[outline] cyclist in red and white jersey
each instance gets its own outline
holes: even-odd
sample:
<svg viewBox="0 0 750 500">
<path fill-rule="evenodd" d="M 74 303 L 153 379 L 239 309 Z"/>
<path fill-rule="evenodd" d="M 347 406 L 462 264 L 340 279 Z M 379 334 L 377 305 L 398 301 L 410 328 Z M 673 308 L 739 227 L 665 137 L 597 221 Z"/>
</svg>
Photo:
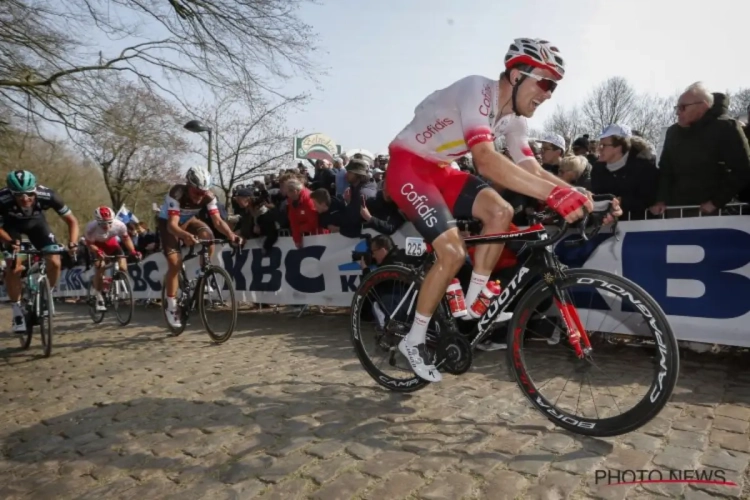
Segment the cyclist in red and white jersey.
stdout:
<svg viewBox="0 0 750 500">
<path fill-rule="evenodd" d="M 115 217 L 112 209 L 106 206 L 101 206 L 94 210 L 95 220 L 89 222 L 85 228 L 84 235 L 87 246 L 96 259 L 93 285 L 96 291 L 96 311 L 106 311 L 104 299 L 101 292 L 102 288 L 102 279 L 105 268 L 104 256 L 123 256 L 119 263 L 121 270 L 127 270 L 127 264 L 120 243 L 126 247 L 129 253 L 140 261 L 142 255 L 136 250 L 128 233 L 126 225 Z"/>
<path fill-rule="evenodd" d="M 443 89 L 435 91 L 417 106 L 413 120 L 389 145 L 390 158 L 386 186 L 389 194 L 425 239 L 435 249 L 437 261 L 427 274 L 419 293 L 414 322 L 408 334 L 399 344 L 399 350 L 409 361 L 414 371 L 419 377 L 431 382 L 440 381 L 442 377 L 434 365 L 428 363 L 425 345 L 427 326 L 448 285 L 465 261 L 466 249 L 456 226 L 455 218 L 477 218 L 483 223 L 483 235 L 508 231 L 513 215 L 512 206 L 478 177 L 450 167 L 451 162 L 470 152 L 479 174 L 500 186 L 542 200 L 571 223 L 583 217 L 583 207 L 593 211 L 593 201 L 586 195 L 540 167 L 528 145 L 526 118 L 532 116 L 537 108 L 549 98 L 564 75 L 564 62 L 558 49 L 545 40 L 521 38 L 512 43 L 505 57 L 505 68 L 498 81 L 479 76 L 466 77 Z M 503 248 L 503 244 L 486 244 L 477 247 L 474 259 L 474 270 L 466 296 L 466 306 L 471 306 L 485 286 Z M 494 149 L 495 134 L 504 135 L 513 163 Z M 614 216 L 620 213 L 616 206 Z"/>
</svg>

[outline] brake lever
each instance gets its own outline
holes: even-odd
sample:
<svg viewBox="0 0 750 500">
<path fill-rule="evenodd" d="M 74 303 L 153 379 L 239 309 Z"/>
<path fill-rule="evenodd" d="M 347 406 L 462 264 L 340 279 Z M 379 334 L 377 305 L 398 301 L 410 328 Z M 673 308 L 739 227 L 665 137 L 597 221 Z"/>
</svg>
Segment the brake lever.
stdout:
<svg viewBox="0 0 750 500">
<path fill-rule="evenodd" d="M 584 241 L 588 241 L 588 237 L 586 233 L 586 226 L 590 213 L 585 207 L 582 207 L 583 212 L 584 216 L 579 222 L 580 226 L 579 227 L 579 233 L 581 237 Z"/>
</svg>

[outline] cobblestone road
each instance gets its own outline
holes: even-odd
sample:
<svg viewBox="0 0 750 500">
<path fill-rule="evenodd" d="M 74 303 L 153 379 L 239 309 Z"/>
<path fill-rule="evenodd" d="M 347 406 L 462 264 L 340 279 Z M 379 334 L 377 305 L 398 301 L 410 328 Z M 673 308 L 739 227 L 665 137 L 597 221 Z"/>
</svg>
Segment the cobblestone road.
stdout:
<svg viewBox="0 0 750 500">
<path fill-rule="evenodd" d="M 683 364 L 679 386 L 671 404 L 645 429 L 617 439 L 584 439 L 557 430 L 527 405 L 507 374 L 503 353 L 479 353 L 472 371 L 409 396 L 388 393 L 372 383 L 355 358 L 347 336 L 346 318 L 339 316 L 294 316 L 267 312 L 241 314 L 235 336 L 223 347 L 209 344 L 205 335 L 190 329 L 179 338 L 166 338 L 158 310 L 137 308 L 134 324 L 121 331 L 109 321 L 94 328 L 83 307 L 58 305 L 58 335 L 52 358 L 37 358 L 41 351 L 37 336 L 30 351 L 19 352 L 17 340 L 6 333 L 0 340 L 0 443 L 0 498 L 158 499 L 303 498 L 325 499 L 468 498 L 685 498 L 750 497 L 749 466 L 750 377 L 747 365 L 697 355 Z M 596 486 L 595 469 L 674 469 L 720 467 L 737 486 L 654 484 L 642 486 Z M 10 325 L 8 306 L 0 307 L 0 325 Z"/>
</svg>

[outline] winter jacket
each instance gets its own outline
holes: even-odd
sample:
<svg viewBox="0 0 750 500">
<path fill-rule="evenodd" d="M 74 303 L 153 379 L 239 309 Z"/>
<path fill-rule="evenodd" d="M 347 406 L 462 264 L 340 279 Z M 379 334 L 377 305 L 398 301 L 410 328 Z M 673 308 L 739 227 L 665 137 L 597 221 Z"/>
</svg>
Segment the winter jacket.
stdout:
<svg viewBox="0 0 750 500">
<path fill-rule="evenodd" d="M 701 119 L 687 127 L 681 127 L 677 123 L 668 128 L 659 164 L 660 172 L 659 186 L 656 200 L 673 206 L 698 205 L 710 201 L 718 208 L 722 207 L 750 183 L 750 147 L 739 122 L 729 117 L 727 113 L 729 105 L 728 97 L 720 93 L 714 93 L 714 105 Z"/>
</svg>

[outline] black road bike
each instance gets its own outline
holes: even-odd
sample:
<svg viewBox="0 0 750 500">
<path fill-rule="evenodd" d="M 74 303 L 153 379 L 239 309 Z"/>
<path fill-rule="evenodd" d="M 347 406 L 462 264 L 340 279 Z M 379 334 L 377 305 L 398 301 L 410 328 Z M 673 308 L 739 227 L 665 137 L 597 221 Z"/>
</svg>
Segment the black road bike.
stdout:
<svg viewBox="0 0 750 500">
<path fill-rule="evenodd" d="M 474 348 L 492 333 L 496 317 L 513 304 L 513 316 L 507 328 L 507 363 L 513 378 L 532 405 L 558 426 L 575 433 L 600 437 L 621 435 L 641 427 L 657 415 L 669 400 L 677 381 L 679 368 L 678 345 L 665 313 L 647 292 L 627 278 L 597 269 L 570 269 L 560 263 L 552 248 L 568 234 L 569 225 L 555 213 L 535 213 L 535 222 L 527 229 L 516 232 L 465 237 L 466 245 L 500 242 L 522 242 L 519 259 L 528 256 L 516 269 L 515 276 L 503 284 L 502 291 L 490 304 L 484 315 L 475 322 L 468 334 L 451 315 L 447 300 L 443 299 L 428 326 L 427 347 L 438 369 L 458 376 L 472 368 Z M 370 376 L 380 385 L 392 391 L 409 392 L 420 390 L 430 384 L 415 375 L 396 346 L 407 333 L 413 321 L 416 298 L 425 275 L 436 260 L 435 254 L 422 241 L 423 253 L 421 266 L 386 265 L 370 273 L 363 279 L 354 295 L 351 308 L 351 337 L 359 360 Z M 579 237 L 564 244 L 584 243 L 599 232 L 610 205 L 611 196 L 606 202 L 607 209 L 594 211 L 578 223 Z M 632 332 L 637 315 L 645 327 L 647 349 L 620 349 L 638 336 Z M 363 328 L 369 318 L 376 318 L 373 353 L 369 353 Z M 597 384 L 596 394 L 592 386 L 574 393 L 578 383 L 561 379 L 561 373 L 567 370 L 582 381 Z M 597 403 L 616 394 L 635 406 L 617 415 L 621 405 L 607 401 L 600 410 Z M 601 366 L 607 360 L 620 364 L 613 379 L 605 379 L 601 374 Z M 540 334 L 534 330 L 541 323 L 550 323 L 558 335 L 558 341 L 551 340 L 551 331 Z M 420 247 L 420 239 L 408 238 L 406 252 L 415 255 L 413 246 Z M 555 389 L 563 391 L 557 398 L 548 398 L 543 392 Z M 590 298 L 589 306 L 574 306 L 573 300 Z M 621 308 L 609 306 L 607 299 L 623 299 Z M 611 332 L 617 332 L 622 340 L 613 347 Z M 542 375 L 532 376 L 530 369 L 536 362 Z M 648 387 L 644 395 L 636 396 L 631 392 Z M 551 225 L 560 228 L 556 234 L 547 233 Z M 644 377 L 643 383 L 634 383 L 632 378 Z M 407 378 L 393 377 L 390 371 L 402 374 Z M 597 319 L 603 320 L 598 327 L 590 325 Z M 589 312 L 583 322 L 579 312 Z M 549 377 L 549 381 L 541 383 L 541 376 Z M 556 312 L 554 323 L 548 319 Z M 647 361 L 651 366 L 638 366 Z M 552 351 L 559 353 L 555 360 Z"/>
<path fill-rule="evenodd" d="M 120 260 L 126 257 L 104 255 L 103 259 L 106 265 L 102 278 L 103 282 L 103 293 L 104 303 L 107 309 L 112 308 L 120 325 L 125 326 L 129 324 L 133 316 L 135 304 L 130 281 L 128 277 L 127 269 L 120 269 Z M 91 282 L 88 289 L 87 303 L 89 307 L 89 313 L 94 323 L 97 324 L 103 321 L 106 311 L 97 311 L 97 299 L 92 276 Z"/>
<path fill-rule="evenodd" d="M 213 342 L 220 344 L 229 340 L 232 335 L 236 325 L 238 306 L 235 297 L 233 280 L 224 268 L 211 264 L 208 253 L 211 245 L 227 242 L 225 240 L 211 239 L 205 240 L 201 239 L 195 244 L 200 245 L 200 249 L 195 255 L 193 246 L 183 260 L 178 278 L 179 282 L 176 300 L 181 316 L 181 326 L 177 328 L 172 327 L 167 320 L 166 286 L 162 282 L 162 309 L 167 326 L 174 336 L 178 336 L 184 332 L 191 312 L 197 308 L 206 331 Z M 197 257 L 201 260 L 196 278 L 188 279 L 185 266 L 185 262 Z M 209 322 L 209 312 L 216 313 L 211 315 L 223 319 L 220 323 L 226 326 L 220 327 Z"/>
<path fill-rule="evenodd" d="M 29 243 L 22 242 L 18 251 L 14 251 L 11 256 L 10 263 L 11 268 L 15 268 L 17 258 L 19 253 L 24 255 L 26 261 L 24 265 L 25 269 L 22 274 L 22 292 L 21 299 L 26 327 L 26 333 L 18 336 L 23 350 L 30 348 L 34 327 L 39 325 L 44 357 L 51 356 L 53 337 L 53 316 L 54 306 L 50 283 L 46 271 L 46 255 L 60 255 L 68 252 L 65 247 L 59 246 L 42 251 L 36 249 Z M 34 257 L 39 257 L 38 261 L 34 263 Z"/>
</svg>

